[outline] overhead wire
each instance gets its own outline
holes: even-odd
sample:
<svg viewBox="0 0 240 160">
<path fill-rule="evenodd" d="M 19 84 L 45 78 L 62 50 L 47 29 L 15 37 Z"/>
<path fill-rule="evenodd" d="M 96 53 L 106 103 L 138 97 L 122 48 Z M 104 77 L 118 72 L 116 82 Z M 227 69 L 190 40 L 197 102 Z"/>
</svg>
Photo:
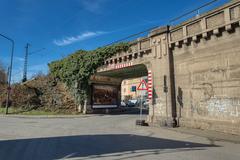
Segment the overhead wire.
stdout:
<svg viewBox="0 0 240 160">
<path fill-rule="evenodd" d="M 175 18 L 171 19 L 168 23 L 169 23 L 168 25 L 188 15 L 197 11 L 199 11 L 199 10 L 219 1 L 220 0 L 213 0 L 209 2 L 208 2 L 197 8 L 181 15 Z M 115 41 L 110 43 L 104 46 L 107 46 L 121 42 L 137 36 L 150 31 L 155 29 L 159 27 L 160 26 L 154 26 L 156 27 L 152 27 L 147 29 L 134 34 L 132 34 L 130 35 Z"/>
</svg>

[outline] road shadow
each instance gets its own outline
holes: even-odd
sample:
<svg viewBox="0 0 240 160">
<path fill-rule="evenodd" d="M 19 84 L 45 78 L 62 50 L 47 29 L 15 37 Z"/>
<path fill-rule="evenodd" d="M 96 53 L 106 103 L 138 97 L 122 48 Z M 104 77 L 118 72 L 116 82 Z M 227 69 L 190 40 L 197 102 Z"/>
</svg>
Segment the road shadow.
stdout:
<svg viewBox="0 0 240 160">
<path fill-rule="evenodd" d="M 109 114 L 113 115 L 139 115 L 140 113 L 140 108 L 136 107 L 124 107 L 126 108 L 122 108 L 122 112 L 115 112 Z M 142 114 L 144 115 L 148 115 L 148 109 L 144 108 L 142 110 Z"/>
<path fill-rule="evenodd" d="M 59 137 L 37 138 L 28 139 L 8 140 L 4 140 L 0 141 L 0 160 L 44 160 L 67 159 L 74 158 L 85 159 L 104 158 L 112 156 L 122 159 L 122 156 L 137 157 L 153 154 L 173 153 L 177 152 L 199 150 L 204 150 L 208 147 L 219 147 L 214 145 L 195 143 L 185 141 L 181 141 L 143 136 L 127 134 L 107 134 L 105 135 L 90 135 L 68 136 Z"/>
<path fill-rule="evenodd" d="M 110 115 L 139 115 L 140 113 L 140 108 L 136 107 L 122 107 L 114 109 L 110 109 L 106 110 L 108 109 L 102 110 L 104 109 L 99 110 L 98 108 L 98 110 L 94 110 L 93 114 L 97 114 Z M 143 108 L 142 113 L 144 115 L 148 115 L 149 110 L 145 108 Z"/>
</svg>

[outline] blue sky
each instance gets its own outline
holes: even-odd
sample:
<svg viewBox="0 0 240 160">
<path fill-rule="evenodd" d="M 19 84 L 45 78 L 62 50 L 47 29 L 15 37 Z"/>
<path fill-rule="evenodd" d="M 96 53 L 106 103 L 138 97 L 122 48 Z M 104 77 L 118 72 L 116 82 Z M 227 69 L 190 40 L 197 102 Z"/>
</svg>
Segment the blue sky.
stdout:
<svg viewBox="0 0 240 160">
<path fill-rule="evenodd" d="M 169 20 L 195 8 L 211 0 L 0 0 L 0 33 L 8 36 L 15 40 L 16 45 L 14 55 L 13 78 L 13 82 L 21 81 L 23 68 L 23 60 L 26 43 L 31 43 L 29 52 L 33 52 L 42 48 L 46 49 L 29 57 L 28 74 L 29 79 L 33 75 L 39 72 L 47 73 L 48 69 L 47 64 L 52 61 L 59 59 L 68 55 L 79 49 L 84 49 L 88 50 L 111 43 L 112 42 L 138 32 L 155 26 L 159 26 L 168 24 Z M 9 65 L 10 43 L 4 39 L 0 37 L 0 60 L 6 68 Z M 200 11 L 200 13 L 220 5 L 230 0 L 218 0 L 220 1 Z"/>
</svg>

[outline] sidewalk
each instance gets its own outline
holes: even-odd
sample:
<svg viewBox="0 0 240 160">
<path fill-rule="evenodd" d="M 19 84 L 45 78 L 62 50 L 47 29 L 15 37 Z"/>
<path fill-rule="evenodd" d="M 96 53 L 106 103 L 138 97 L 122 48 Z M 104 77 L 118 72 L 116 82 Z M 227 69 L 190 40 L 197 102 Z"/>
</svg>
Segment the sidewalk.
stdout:
<svg viewBox="0 0 240 160">
<path fill-rule="evenodd" d="M 200 137 L 204 137 L 209 139 L 211 141 L 225 141 L 234 143 L 239 144 L 240 144 L 240 135 L 236 135 L 223 133 L 209 130 L 203 130 L 190 128 L 182 127 L 175 128 L 171 128 L 163 127 L 166 129 L 181 133 L 195 135 Z"/>
</svg>

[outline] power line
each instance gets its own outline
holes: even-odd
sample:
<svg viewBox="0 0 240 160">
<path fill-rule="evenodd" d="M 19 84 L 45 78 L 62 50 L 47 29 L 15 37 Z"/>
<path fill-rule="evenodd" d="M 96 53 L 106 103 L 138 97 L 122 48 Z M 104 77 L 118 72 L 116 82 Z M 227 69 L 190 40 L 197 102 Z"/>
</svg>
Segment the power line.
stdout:
<svg viewBox="0 0 240 160">
<path fill-rule="evenodd" d="M 220 0 L 213 0 L 195 9 L 183 14 L 182 15 L 172 19 L 168 22 L 170 24 L 175 21 L 180 19 L 186 16 L 199 10 L 212 4 Z M 140 32 L 133 34 L 130 35 L 121 39 L 117 40 L 106 45 L 104 46 L 107 46 L 117 43 L 124 41 L 137 36 L 144 33 L 148 32 L 159 27 L 159 26 L 155 27 L 152 27 Z"/>
<path fill-rule="evenodd" d="M 186 16 L 199 10 L 214 3 L 220 0 L 213 0 L 197 8 L 186 13 L 182 15 L 177 17 L 170 20 L 169 23 L 171 23 Z"/>
<path fill-rule="evenodd" d="M 154 26 L 156 27 L 152 27 L 143 31 L 130 35 L 126 37 L 113 42 L 105 46 L 108 46 L 113 44 L 118 43 L 123 41 L 134 37 L 139 35 L 150 31 L 151 30 L 158 28 L 158 26 Z"/>
<path fill-rule="evenodd" d="M 46 48 L 43 48 L 36 50 L 32 52 L 31 52 L 28 54 L 29 56 L 40 52 L 44 50 L 46 50 Z"/>
</svg>

